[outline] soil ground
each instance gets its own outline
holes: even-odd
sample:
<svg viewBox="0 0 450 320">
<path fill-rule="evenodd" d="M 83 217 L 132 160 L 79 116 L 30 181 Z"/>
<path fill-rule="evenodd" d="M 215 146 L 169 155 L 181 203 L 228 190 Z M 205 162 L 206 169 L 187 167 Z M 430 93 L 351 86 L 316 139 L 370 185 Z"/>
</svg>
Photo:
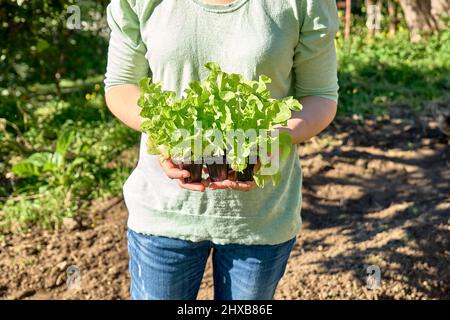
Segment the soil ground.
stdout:
<svg viewBox="0 0 450 320">
<path fill-rule="evenodd" d="M 450 299 L 450 176 L 449 161 L 450 155 L 448 141 L 430 117 L 406 115 L 398 112 L 389 116 L 363 120 L 353 119 L 339 119 L 324 133 L 301 147 L 300 156 L 304 174 L 303 227 L 291 256 L 286 272 L 277 289 L 275 299 Z M 129 276 L 127 268 L 128 260 L 126 248 L 126 209 L 121 199 L 112 199 L 93 206 L 89 219 L 93 225 L 72 230 L 36 231 L 25 234 L 6 234 L 0 241 L 0 299 L 128 299 Z M 369 291 L 366 284 L 366 267 L 374 264 L 381 269 L 381 288 Z M 81 276 L 81 289 L 68 290 L 66 284 L 66 268 L 73 264 L 80 268 Z M 212 299 L 212 288 L 211 266 L 209 262 L 199 294 L 199 299 Z"/>
</svg>

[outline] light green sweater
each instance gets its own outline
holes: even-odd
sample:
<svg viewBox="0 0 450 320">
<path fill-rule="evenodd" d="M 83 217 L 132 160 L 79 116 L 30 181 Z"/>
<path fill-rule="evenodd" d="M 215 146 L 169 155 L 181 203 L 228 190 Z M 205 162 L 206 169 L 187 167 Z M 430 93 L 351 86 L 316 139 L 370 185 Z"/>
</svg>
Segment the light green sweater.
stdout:
<svg viewBox="0 0 450 320">
<path fill-rule="evenodd" d="M 150 74 L 154 81 L 161 81 L 164 89 L 175 91 L 180 95 L 191 81 L 202 79 L 208 75 L 203 65 L 210 61 L 217 62 L 225 72 L 239 73 L 249 79 L 255 79 L 262 73 L 273 79 L 269 87 L 273 97 L 278 98 L 293 95 L 298 98 L 308 96 L 319 96 L 336 101 L 338 91 L 334 38 L 339 26 L 335 0 L 235 0 L 231 5 L 211 5 L 198 0 L 112 0 L 107 12 L 111 35 L 105 84 L 107 89 L 120 84 L 136 84 L 138 80 Z M 243 244 L 278 244 L 295 237 L 301 226 L 300 214 L 302 173 L 295 145 L 288 160 L 281 164 L 283 179 L 275 188 L 270 184 L 263 189 L 257 188 L 247 193 L 230 190 L 208 190 L 203 193 L 184 190 L 162 172 L 157 158 L 146 153 L 146 134 L 141 137 L 140 159 L 137 166 L 124 185 L 124 198 L 129 211 L 128 227 L 137 232 L 196 241 L 210 240 L 218 244 L 238 243 Z"/>
</svg>

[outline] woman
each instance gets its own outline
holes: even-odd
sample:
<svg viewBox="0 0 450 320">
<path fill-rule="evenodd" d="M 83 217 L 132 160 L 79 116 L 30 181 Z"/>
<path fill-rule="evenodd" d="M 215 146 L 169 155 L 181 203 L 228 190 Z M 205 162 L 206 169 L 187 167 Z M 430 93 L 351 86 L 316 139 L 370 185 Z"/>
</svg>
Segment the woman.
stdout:
<svg viewBox="0 0 450 320">
<path fill-rule="evenodd" d="M 284 130 L 291 134 L 293 142 L 290 158 L 281 165 L 283 180 L 275 187 L 256 188 L 253 182 L 239 182 L 228 180 L 221 182 L 184 183 L 183 177 L 189 176 L 189 172 L 177 168 L 170 160 L 160 162 L 158 157 L 148 155 L 146 151 L 146 136 L 142 133 L 139 163 L 124 185 L 124 198 L 129 211 L 128 232 L 132 299 L 196 299 L 209 253 L 213 248 L 214 288 L 215 299 L 272 299 L 277 285 L 285 270 L 288 258 L 301 225 L 301 171 L 296 145 L 316 135 L 328 126 L 335 116 L 338 86 L 337 82 L 334 37 L 339 27 L 335 0 L 112 0 L 107 11 L 111 34 L 105 86 L 107 104 L 114 115 L 129 127 L 138 130 L 142 121 L 137 103 L 140 92 L 136 84 L 138 80 L 151 74 L 153 81 L 161 81 L 164 89 L 175 91 L 179 96 L 191 81 L 206 78 L 207 70 L 202 66 L 210 61 L 217 62 L 225 72 L 241 73 L 246 79 L 255 79 L 262 73 L 273 79 L 269 87 L 273 97 L 278 98 L 293 95 L 301 101 L 303 110 L 294 114 Z"/>
</svg>

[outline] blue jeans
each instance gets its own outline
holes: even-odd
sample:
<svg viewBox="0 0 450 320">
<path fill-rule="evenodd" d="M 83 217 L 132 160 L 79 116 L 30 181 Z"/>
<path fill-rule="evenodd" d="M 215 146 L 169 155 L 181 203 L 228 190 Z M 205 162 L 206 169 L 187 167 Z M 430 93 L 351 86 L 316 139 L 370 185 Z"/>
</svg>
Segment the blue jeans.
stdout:
<svg viewBox="0 0 450 320">
<path fill-rule="evenodd" d="M 153 299 L 162 300 L 194 300 L 197 296 L 209 254 L 212 248 L 213 253 L 214 285 L 214 299 L 219 300 L 268 300 L 272 299 L 279 281 L 284 273 L 290 253 L 295 243 L 295 238 L 278 245 L 218 245 L 208 241 L 194 242 L 157 236 L 144 235 L 128 229 L 129 268 L 131 279 L 130 293 L 133 300 Z"/>
</svg>

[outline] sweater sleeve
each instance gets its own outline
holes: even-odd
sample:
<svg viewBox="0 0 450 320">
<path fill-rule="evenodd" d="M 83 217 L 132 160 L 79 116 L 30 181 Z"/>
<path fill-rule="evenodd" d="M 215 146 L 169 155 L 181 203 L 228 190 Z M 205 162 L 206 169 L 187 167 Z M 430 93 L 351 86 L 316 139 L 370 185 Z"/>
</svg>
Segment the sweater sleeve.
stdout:
<svg viewBox="0 0 450 320">
<path fill-rule="evenodd" d="M 333 0 L 302 0 L 300 8 L 300 32 L 299 41 L 295 50 L 294 60 L 295 80 L 295 89 L 296 97 L 317 96 L 329 99 L 334 101 L 338 101 L 338 90 L 337 69 L 336 52 L 334 40 L 336 34 L 339 28 L 339 22 L 337 13 L 336 2 Z"/>
<path fill-rule="evenodd" d="M 136 1 L 128 0 L 112 0 L 107 9 L 107 20 L 111 31 L 109 43 L 107 68 L 105 78 L 105 90 L 117 85 L 126 84 L 137 84 L 138 80 L 149 75 L 149 65 L 145 55 L 147 50 L 142 40 L 140 32 L 140 24 L 137 10 Z"/>
</svg>

